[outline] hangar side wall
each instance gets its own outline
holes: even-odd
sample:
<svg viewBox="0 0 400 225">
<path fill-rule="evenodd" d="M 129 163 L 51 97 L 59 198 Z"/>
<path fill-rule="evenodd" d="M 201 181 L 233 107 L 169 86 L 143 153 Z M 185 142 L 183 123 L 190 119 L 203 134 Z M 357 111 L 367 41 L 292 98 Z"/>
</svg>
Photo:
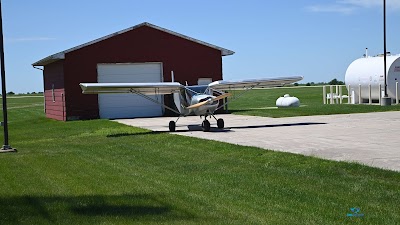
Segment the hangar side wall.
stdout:
<svg viewBox="0 0 400 225">
<path fill-rule="evenodd" d="M 213 81 L 222 79 L 222 62 L 221 51 L 188 40 L 147 26 L 143 26 L 79 49 L 66 54 L 64 67 L 65 75 L 65 81 L 67 110 L 67 119 L 87 119 L 99 117 L 97 95 L 83 95 L 79 86 L 80 82 L 97 82 L 97 64 L 102 63 L 130 63 L 163 62 L 163 79 L 165 83 L 171 81 L 171 71 L 174 71 L 175 80 L 184 84 L 186 82 L 190 85 L 197 85 L 198 78 L 211 77 Z M 169 98 L 166 98 L 166 104 L 173 104 Z"/>
<path fill-rule="evenodd" d="M 66 113 L 65 115 L 66 107 L 65 103 L 64 74 L 64 70 L 63 61 L 61 60 L 54 63 L 45 66 L 43 71 L 44 79 L 44 87 L 45 109 L 46 117 L 58 120 L 66 120 Z"/>
</svg>

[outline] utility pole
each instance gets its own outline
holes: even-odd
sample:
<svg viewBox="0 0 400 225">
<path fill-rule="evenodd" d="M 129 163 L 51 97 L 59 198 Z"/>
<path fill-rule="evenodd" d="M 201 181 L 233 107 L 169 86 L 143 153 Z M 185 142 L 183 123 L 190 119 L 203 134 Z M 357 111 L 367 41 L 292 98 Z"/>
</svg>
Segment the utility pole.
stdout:
<svg viewBox="0 0 400 225">
<path fill-rule="evenodd" d="M 384 60 L 384 94 L 381 100 L 381 106 L 387 106 L 391 105 L 391 99 L 392 98 L 388 97 L 387 86 L 387 63 L 386 65 L 387 60 L 387 56 L 386 41 L 386 0 L 383 0 L 383 17 L 384 37 L 384 56 L 383 54 Z"/>
<path fill-rule="evenodd" d="M 1 149 L 0 148 L 0 153 L 11 152 L 16 152 L 16 149 L 14 149 L 9 145 L 8 140 L 8 123 L 7 106 L 6 91 L 5 76 L 5 72 L 4 51 L 3 31 L 2 16 L 1 0 L 0 1 L 0 47 L 1 67 L 1 73 L 2 93 L 2 97 L 3 117 L 3 122 L 1 123 L 4 129 L 4 143 Z"/>
</svg>

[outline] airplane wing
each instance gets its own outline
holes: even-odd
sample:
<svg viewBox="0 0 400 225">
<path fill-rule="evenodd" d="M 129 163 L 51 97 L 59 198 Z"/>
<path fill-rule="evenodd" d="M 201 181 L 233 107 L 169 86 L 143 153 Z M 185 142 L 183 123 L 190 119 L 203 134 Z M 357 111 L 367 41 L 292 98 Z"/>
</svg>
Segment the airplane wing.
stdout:
<svg viewBox="0 0 400 225">
<path fill-rule="evenodd" d="M 296 82 L 301 80 L 304 78 L 301 76 L 292 76 L 290 77 L 285 77 L 269 78 L 253 79 L 249 80 L 233 81 L 224 81 L 222 80 L 213 82 L 208 85 L 211 89 L 223 91 L 224 90 L 236 90 L 251 89 L 255 87 L 277 87 Z"/>
<path fill-rule="evenodd" d="M 177 82 L 161 82 L 157 83 L 79 83 L 82 90 L 82 93 L 87 94 L 92 94 L 113 93 L 139 93 L 144 95 L 148 95 L 169 94 L 178 92 L 185 87 Z"/>
</svg>

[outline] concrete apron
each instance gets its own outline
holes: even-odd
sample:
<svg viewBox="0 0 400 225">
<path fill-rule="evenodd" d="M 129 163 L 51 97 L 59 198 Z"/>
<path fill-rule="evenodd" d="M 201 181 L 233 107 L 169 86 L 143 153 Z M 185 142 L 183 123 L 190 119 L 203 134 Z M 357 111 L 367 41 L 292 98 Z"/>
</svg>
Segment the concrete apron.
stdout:
<svg viewBox="0 0 400 225">
<path fill-rule="evenodd" d="M 338 115 L 314 116 L 279 118 L 274 118 L 236 115 L 220 115 L 216 117 L 225 119 L 225 129 L 217 129 L 215 119 L 210 119 L 212 128 L 210 132 L 202 132 L 200 125 L 202 121 L 198 116 L 182 117 L 178 122 L 175 134 L 213 140 L 247 146 L 251 146 L 280 151 L 300 154 L 338 161 L 354 161 L 367 165 L 391 170 L 400 171 L 400 112 L 383 112 L 379 113 L 350 114 Z M 161 132 L 169 132 L 168 125 L 169 121 L 178 119 L 174 117 L 160 117 L 154 118 L 119 119 L 114 121 L 128 125 Z"/>
</svg>

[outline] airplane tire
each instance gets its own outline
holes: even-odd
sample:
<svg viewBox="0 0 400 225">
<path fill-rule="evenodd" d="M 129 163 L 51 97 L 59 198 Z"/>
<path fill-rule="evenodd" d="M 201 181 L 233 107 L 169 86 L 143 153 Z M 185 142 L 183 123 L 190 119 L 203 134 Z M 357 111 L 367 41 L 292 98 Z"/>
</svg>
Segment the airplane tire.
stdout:
<svg viewBox="0 0 400 225">
<path fill-rule="evenodd" d="M 217 120 L 217 127 L 220 129 L 224 128 L 224 120 L 220 118 L 220 119 Z"/>
<path fill-rule="evenodd" d="M 169 128 L 170 132 L 174 132 L 176 129 L 176 123 L 174 121 L 170 121 L 169 124 Z"/>
<path fill-rule="evenodd" d="M 210 131 L 210 122 L 208 120 L 204 120 L 202 123 L 202 128 L 204 132 L 206 132 Z"/>
</svg>

